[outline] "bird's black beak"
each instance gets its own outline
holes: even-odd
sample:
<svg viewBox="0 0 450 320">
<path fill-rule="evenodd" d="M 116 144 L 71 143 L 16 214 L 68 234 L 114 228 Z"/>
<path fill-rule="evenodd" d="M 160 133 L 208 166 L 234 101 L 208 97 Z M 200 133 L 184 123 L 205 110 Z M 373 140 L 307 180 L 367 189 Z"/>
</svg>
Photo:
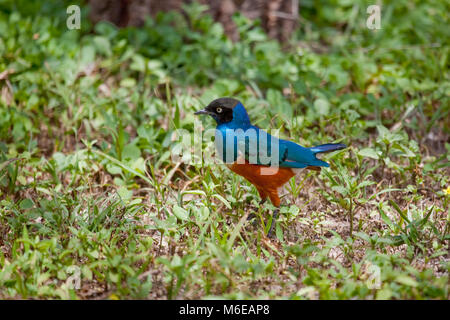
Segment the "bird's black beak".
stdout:
<svg viewBox="0 0 450 320">
<path fill-rule="evenodd" d="M 210 112 L 205 109 L 201 110 L 200 110 L 194 113 L 196 115 L 200 115 L 204 114 L 211 115 L 211 112 Z"/>
</svg>

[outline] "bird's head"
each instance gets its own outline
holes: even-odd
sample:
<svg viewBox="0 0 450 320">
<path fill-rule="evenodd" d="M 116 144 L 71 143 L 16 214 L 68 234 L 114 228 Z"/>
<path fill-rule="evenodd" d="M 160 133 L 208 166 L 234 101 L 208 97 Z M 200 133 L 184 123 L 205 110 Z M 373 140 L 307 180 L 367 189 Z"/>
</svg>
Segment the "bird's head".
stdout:
<svg viewBox="0 0 450 320">
<path fill-rule="evenodd" d="M 242 122 L 249 123 L 248 115 L 244 107 L 240 101 L 233 98 L 224 97 L 222 98 L 216 99 L 209 103 L 207 107 L 202 110 L 195 112 L 195 115 L 205 114 L 209 115 L 215 119 L 218 125 L 234 121 L 235 123 Z"/>
</svg>

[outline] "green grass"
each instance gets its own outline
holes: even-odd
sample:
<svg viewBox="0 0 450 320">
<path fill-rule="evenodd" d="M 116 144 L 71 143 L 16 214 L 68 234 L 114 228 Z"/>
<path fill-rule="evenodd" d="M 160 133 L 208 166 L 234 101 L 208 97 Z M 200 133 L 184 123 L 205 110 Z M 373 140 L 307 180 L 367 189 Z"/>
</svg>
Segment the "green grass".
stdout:
<svg viewBox="0 0 450 320">
<path fill-rule="evenodd" d="M 83 8 L 82 30 L 70 31 L 65 28 L 64 2 L 46 3 L 7 0 L 0 5 L 0 298 L 126 299 L 135 298 L 164 299 L 196 298 L 345 299 L 449 299 L 449 270 L 450 128 L 449 34 L 449 6 L 439 1 L 397 1 L 382 8 L 382 30 L 373 31 L 365 28 L 367 2 L 331 1 L 302 1 L 300 28 L 287 45 L 268 39 L 257 23 L 235 15 L 241 41 L 232 44 L 223 31 L 197 4 L 185 8 L 188 19 L 177 13 L 160 14 L 141 28 L 118 29 L 106 23 L 90 26 Z M 260 208 L 256 188 L 221 165 L 206 166 L 172 162 L 170 152 L 177 142 L 172 139 L 177 129 L 194 130 L 194 111 L 218 96 L 234 96 L 243 101 L 257 126 L 280 129 L 281 135 L 306 146 L 335 141 L 345 142 L 350 148 L 325 156 L 332 166 L 319 173 L 304 171 L 286 186 L 274 241 L 264 237 L 272 207 L 269 203 Z M 255 226 L 244 218 L 251 213 L 257 213 L 259 225 Z M 212 120 L 202 120 L 205 128 L 214 127 Z M 378 287 L 369 285 L 377 273 Z"/>
</svg>

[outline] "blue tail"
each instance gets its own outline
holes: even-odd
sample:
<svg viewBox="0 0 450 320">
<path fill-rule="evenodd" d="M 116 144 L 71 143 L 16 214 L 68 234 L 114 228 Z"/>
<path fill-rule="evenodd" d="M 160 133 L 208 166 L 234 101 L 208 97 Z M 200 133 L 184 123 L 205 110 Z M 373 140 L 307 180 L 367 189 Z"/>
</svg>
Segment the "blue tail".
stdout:
<svg viewBox="0 0 450 320">
<path fill-rule="evenodd" d="M 320 145 L 313 147 L 309 148 L 314 154 L 330 152 L 343 149 L 347 147 L 345 144 L 340 144 L 340 143 L 338 144 L 326 144 Z"/>
</svg>

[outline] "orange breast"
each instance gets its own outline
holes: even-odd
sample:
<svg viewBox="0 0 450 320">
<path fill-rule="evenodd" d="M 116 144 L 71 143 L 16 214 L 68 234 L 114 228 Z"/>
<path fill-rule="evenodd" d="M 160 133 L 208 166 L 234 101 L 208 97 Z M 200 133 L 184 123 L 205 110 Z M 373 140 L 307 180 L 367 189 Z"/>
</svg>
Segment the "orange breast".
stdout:
<svg viewBox="0 0 450 320">
<path fill-rule="evenodd" d="M 256 187 L 260 195 L 263 200 L 269 197 L 274 206 L 280 206 L 280 200 L 278 194 L 278 188 L 282 187 L 291 178 L 295 175 L 294 171 L 290 168 L 286 168 L 272 167 L 254 164 L 250 164 L 246 160 L 245 163 L 234 163 L 228 166 L 232 171 L 244 177 Z"/>
</svg>

